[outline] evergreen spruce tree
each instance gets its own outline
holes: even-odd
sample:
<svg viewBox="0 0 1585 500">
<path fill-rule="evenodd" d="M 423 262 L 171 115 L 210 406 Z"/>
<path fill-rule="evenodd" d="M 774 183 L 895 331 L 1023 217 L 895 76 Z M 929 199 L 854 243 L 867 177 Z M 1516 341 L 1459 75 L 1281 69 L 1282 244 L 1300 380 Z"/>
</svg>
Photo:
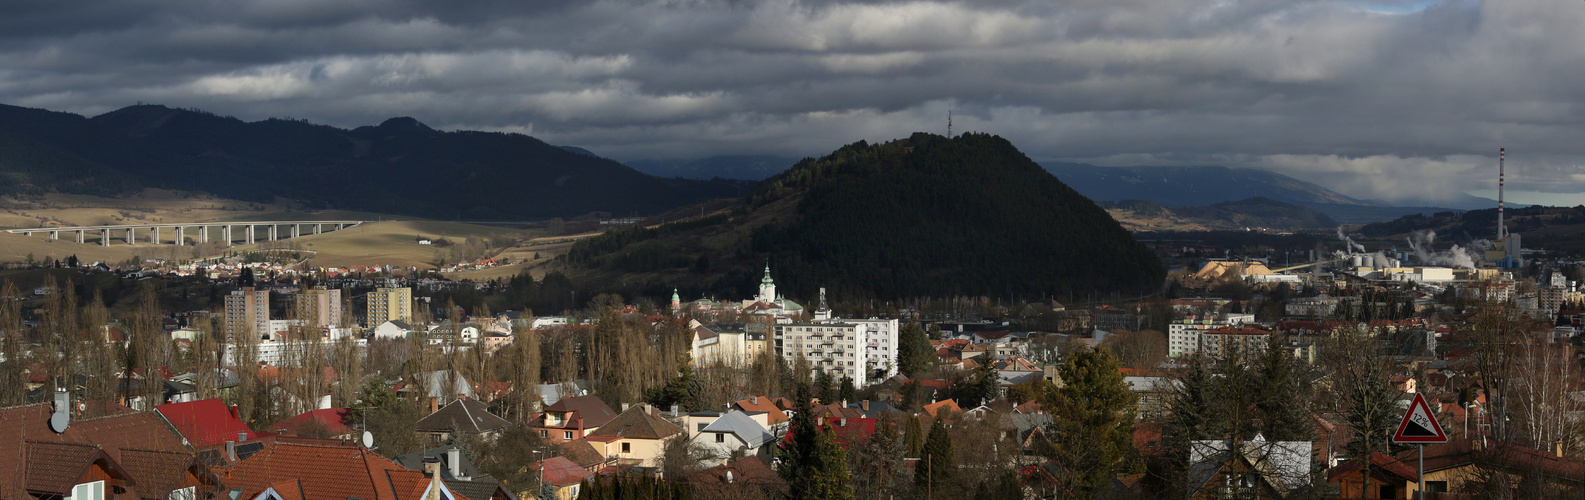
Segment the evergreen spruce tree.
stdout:
<svg viewBox="0 0 1585 500">
<path fill-rule="evenodd" d="M 818 436 L 812 408 L 810 402 L 812 390 L 808 384 L 797 383 L 794 393 L 794 412 L 787 431 L 791 436 L 782 444 L 778 456 L 780 463 L 777 471 L 781 478 L 788 484 L 792 498 L 804 498 L 809 494 L 812 458 L 817 448 Z"/>
<path fill-rule="evenodd" d="M 929 370 L 933 365 L 934 353 L 930 346 L 928 337 L 924 329 L 917 323 L 911 322 L 903 326 L 899 332 L 898 343 L 899 371 L 906 376 L 915 377 Z"/>
<path fill-rule="evenodd" d="M 829 428 L 819 433 L 810 474 L 808 496 L 802 497 L 818 500 L 852 500 L 854 496 L 849 480 L 846 452 L 837 442 L 833 431 Z"/>
<path fill-rule="evenodd" d="M 1294 362 L 1292 356 L 1286 352 L 1277 334 L 1272 334 L 1266 351 L 1261 361 L 1256 403 L 1261 419 L 1261 432 L 1268 441 L 1309 441 L 1312 437 L 1311 427 L 1306 421 L 1308 416 L 1307 405 L 1298 397 L 1300 389 L 1294 374 Z"/>
<path fill-rule="evenodd" d="M 952 441 L 944 419 L 944 411 L 933 424 L 925 441 L 924 447 L 915 471 L 916 484 L 919 488 L 940 491 L 945 486 L 952 485 L 956 474 L 957 463 Z"/>
<path fill-rule="evenodd" d="M 833 376 L 821 368 L 815 378 L 814 393 L 814 397 L 819 399 L 820 403 L 826 405 L 834 403 L 835 396 Z"/>
<path fill-rule="evenodd" d="M 592 500 L 594 497 L 594 493 L 590 482 L 586 479 L 579 482 L 579 494 L 577 497 L 578 500 Z"/>
<path fill-rule="evenodd" d="M 909 417 L 904 434 L 904 441 L 906 456 L 908 458 L 922 458 L 921 454 L 924 447 L 925 439 L 920 419 L 917 413 Z"/>
<path fill-rule="evenodd" d="M 844 376 L 839 379 L 839 390 L 838 399 L 842 402 L 852 402 L 857 400 L 857 390 L 854 379 L 848 376 Z"/>
<path fill-rule="evenodd" d="M 859 448 L 850 455 L 850 469 L 854 471 L 854 488 L 856 498 L 880 499 L 896 490 L 899 477 L 904 466 L 903 460 L 905 451 L 902 445 L 898 427 L 890 412 L 883 412 L 876 420 L 876 429 L 873 435 Z"/>
<path fill-rule="evenodd" d="M 1165 417 L 1163 432 L 1165 462 L 1158 468 L 1161 472 L 1155 479 L 1166 483 L 1162 488 L 1168 491 L 1188 491 L 1187 477 L 1192 441 L 1225 438 L 1225 421 L 1221 415 L 1222 406 L 1216 401 L 1218 379 L 1213 376 L 1204 357 L 1196 353 L 1191 354 L 1171 396 L 1171 411 Z"/>
<path fill-rule="evenodd" d="M 1137 466 L 1137 452 L 1132 445 L 1133 422 L 1136 409 L 1136 398 L 1124 381 L 1119 369 L 1119 362 L 1107 350 L 1081 349 L 1070 354 L 1058 370 L 1066 386 L 1049 393 L 1048 407 L 1053 409 L 1052 437 L 1057 461 L 1073 475 L 1070 489 L 1079 498 L 1095 498 L 1107 491 L 1107 487 L 1118 472 Z"/>
</svg>

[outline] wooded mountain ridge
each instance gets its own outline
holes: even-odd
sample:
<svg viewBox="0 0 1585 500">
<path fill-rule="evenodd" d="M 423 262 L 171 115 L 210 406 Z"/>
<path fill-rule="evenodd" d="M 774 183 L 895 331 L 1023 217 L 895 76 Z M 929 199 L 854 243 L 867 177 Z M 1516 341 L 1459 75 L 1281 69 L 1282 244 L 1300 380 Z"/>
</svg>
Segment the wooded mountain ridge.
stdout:
<svg viewBox="0 0 1585 500">
<path fill-rule="evenodd" d="M 285 118 L 249 122 L 199 111 L 152 105 L 132 106 L 90 118 L 70 113 L 0 105 L 0 180 L 0 194 L 59 192 L 114 196 L 152 187 L 207 193 L 226 198 L 262 202 L 287 199 L 315 208 L 352 210 L 453 220 L 513 220 L 573 216 L 599 211 L 621 216 L 654 214 L 705 199 L 743 196 L 751 181 L 665 179 L 646 175 L 611 160 L 572 152 L 521 134 L 471 131 L 439 132 L 410 117 L 392 118 L 378 125 L 344 129 Z"/>
</svg>

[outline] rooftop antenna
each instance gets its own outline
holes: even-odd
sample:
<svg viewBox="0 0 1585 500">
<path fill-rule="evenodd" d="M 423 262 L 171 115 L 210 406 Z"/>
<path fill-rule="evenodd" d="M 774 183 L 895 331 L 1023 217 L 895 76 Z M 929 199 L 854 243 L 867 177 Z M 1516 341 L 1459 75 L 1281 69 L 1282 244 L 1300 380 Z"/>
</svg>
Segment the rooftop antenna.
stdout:
<svg viewBox="0 0 1585 500">
<path fill-rule="evenodd" d="M 1499 179 L 1498 234 L 1499 241 L 1504 241 L 1508 238 L 1504 222 L 1504 199 L 1503 195 L 1505 180 L 1505 148 L 1500 148 L 1499 159 Z"/>
</svg>

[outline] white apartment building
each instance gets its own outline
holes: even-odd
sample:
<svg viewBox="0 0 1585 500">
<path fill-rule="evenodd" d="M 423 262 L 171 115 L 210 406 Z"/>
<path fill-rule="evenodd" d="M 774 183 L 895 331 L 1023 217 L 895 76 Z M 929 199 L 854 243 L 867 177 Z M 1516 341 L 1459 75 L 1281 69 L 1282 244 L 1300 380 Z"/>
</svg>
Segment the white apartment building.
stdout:
<svg viewBox="0 0 1585 500">
<path fill-rule="evenodd" d="M 835 379 L 851 377 L 856 387 L 862 387 L 868 384 L 868 373 L 872 370 L 867 352 L 869 344 L 869 324 L 833 321 L 824 323 L 795 323 L 774 325 L 774 346 L 776 353 L 791 365 L 799 355 L 805 356 L 815 370 L 827 372 Z"/>
<path fill-rule="evenodd" d="M 868 363 L 866 377 L 877 380 L 888 378 L 897 374 L 899 320 L 895 319 L 839 319 L 817 320 L 813 323 L 817 325 L 838 323 L 863 325 L 865 329 L 865 339 L 862 345 L 865 361 Z"/>
<path fill-rule="evenodd" d="M 1169 357 L 1178 357 L 1199 350 L 1201 345 L 1201 334 L 1208 330 L 1228 326 L 1238 326 L 1254 322 L 1254 314 L 1226 314 L 1219 318 L 1190 316 L 1182 320 L 1175 321 L 1169 325 Z"/>
</svg>

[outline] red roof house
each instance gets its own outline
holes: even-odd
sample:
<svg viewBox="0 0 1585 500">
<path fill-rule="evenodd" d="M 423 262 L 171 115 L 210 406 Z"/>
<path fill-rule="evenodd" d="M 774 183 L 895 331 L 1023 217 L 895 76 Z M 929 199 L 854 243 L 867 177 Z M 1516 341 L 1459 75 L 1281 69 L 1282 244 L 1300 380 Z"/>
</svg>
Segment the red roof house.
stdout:
<svg viewBox="0 0 1585 500">
<path fill-rule="evenodd" d="M 160 405 L 155 407 L 159 414 L 195 448 L 208 448 L 222 445 L 228 441 L 245 441 L 259 437 L 241 419 L 234 408 L 227 405 L 217 398 L 189 402 Z"/>
</svg>

